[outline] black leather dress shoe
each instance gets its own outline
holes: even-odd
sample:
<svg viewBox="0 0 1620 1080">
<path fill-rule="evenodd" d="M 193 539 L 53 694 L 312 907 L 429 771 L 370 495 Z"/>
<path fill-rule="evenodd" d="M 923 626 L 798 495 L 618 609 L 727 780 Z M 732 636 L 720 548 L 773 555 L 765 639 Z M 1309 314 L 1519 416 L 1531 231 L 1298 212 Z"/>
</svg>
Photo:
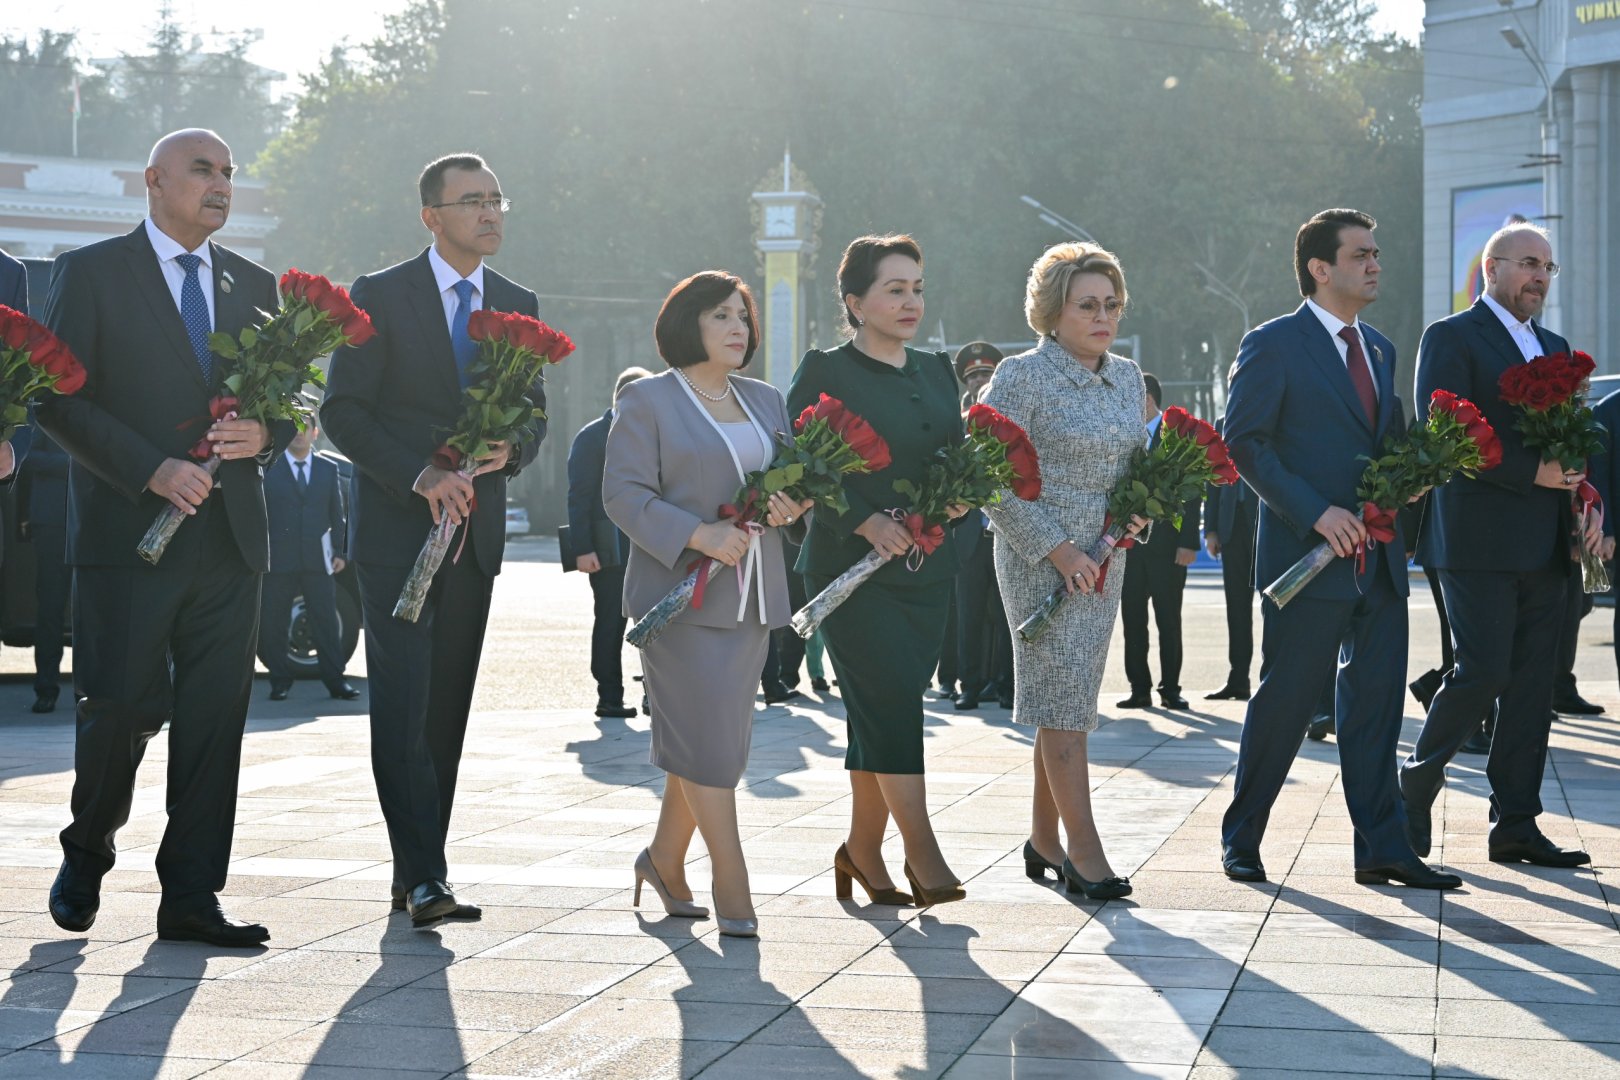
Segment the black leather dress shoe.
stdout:
<svg viewBox="0 0 1620 1080">
<path fill-rule="evenodd" d="M 1488 732 L 1486 723 L 1482 723 L 1461 746 L 1459 752 L 1480 755 L 1488 755 L 1491 749 L 1492 741 L 1491 736 Z"/>
<path fill-rule="evenodd" d="M 1556 712 L 1574 715 L 1600 715 L 1605 713 L 1604 707 L 1583 698 L 1577 693 L 1566 695 L 1560 695 L 1554 698 L 1553 707 Z"/>
<path fill-rule="evenodd" d="M 1444 673 L 1438 669 L 1430 669 L 1409 684 L 1409 688 L 1414 697 L 1425 710 L 1429 708 L 1433 698 L 1443 681 Z"/>
<path fill-rule="evenodd" d="M 600 700 L 595 709 L 596 717 L 613 718 L 634 718 L 637 714 L 637 710 L 624 704 L 622 700 L 618 701 Z"/>
<path fill-rule="evenodd" d="M 1015 701 L 1013 690 L 998 692 L 997 701 L 999 707 L 1005 709 L 1013 709 Z"/>
<path fill-rule="evenodd" d="M 831 686 L 826 678 L 817 678 L 813 677 L 811 680 L 811 687 L 817 694 L 824 695 L 830 692 Z"/>
<path fill-rule="evenodd" d="M 95 922 L 99 908 L 99 883 L 91 884 L 72 872 L 68 864 L 64 861 L 50 889 L 48 904 L 49 912 L 54 922 L 63 929 L 75 933 L 87 931 Z"/>
<path fill-rule="evenodd" d="M 1151 695 L 1144 691 L 1142 692 L 1134 692 L 1127 698 L 1116 702 L 1116 707 L 1123 709 L 1144 709 L 1153 707 Z"/>
<path fill-rule="evenodd" d="M 269 700 L 274 701 L 283 701 L 287 699 L 291 688 L 290 684 L 286 684 L 272 683 L 269 694 Z"/>
<path fill-rule="evenodd" d="M 956 711 L 970 711 L 977 710 L 980 705 L 980 700 L 977 695 L 969 693 L 963 693 L 957 697 L 954 703 L 954 707 Z"/>
<path fill-rule="evenodd" d="M 1160 696 L 1162 707 L 1168 710 L 1186 710 L 1190 708 L 1190 703 L 1177 691 L 1160 691 Z"/>
<path fill-rule="evenodd" d="M 157 917 L 157 934 L 160 939 L 176 941 L 197 941 L 221 947 L 242 948 L 259 946 L 271 938 L 268 929 L 262 925 L 246 923 L 229 918 L 215 900 L 210 906 L 180 913 L 170 913 L 160 905 Z"/>
<path fill-rule="evenodd" d="M 1560 848 L 1542 834 L 1528 840 L 1489 844 L 1489 860 L 1498 863 L 1515 863 L 1524 862 L 1539 866 L 1569 868 L 1589 864 L 1592 860 L 1588 853 L 1580 850 Z"/>
<path fill-rule="evenodd" d="M 477 905 L 457 902 L 456 909 L 441 917 L 445 919 L 474 921 L 482 919 L 482 908 Z M 400 892 L 391 892 L 391 911 L 404 911 L 406 907 L 405 895 Z"/>
<path fill-rule="evenodd" d="M 1307 738 L 1313 741 L 1324 741 L 1328 734 L 1336 734 L 1336 722 L 1333 716 L 1325 714 L 1319 714 L 1311 719 L 1307 732 Z"/>
<path fill-rule="evenodd" d="M 329 687 L 329 693 L 332 698 L 338 700 L 357 700 L 361 695 L 361 691 L 345 680 L 335 687 Z"/>
<path fill-rule="evenodd" d="M 37 714 L 47 714 L 55 710 L 59 697 L 59 687 L 49 687 L 36 692 L 36 699 L 31 708 L 31 712 Z"/>
<path fill-rule="evenodd" d="M 1411 888 L 1430 889 L 1453 889 L 1461 886 L 1463 880 L 1456 875 L 1435 870 L 1415 860 L 1381 866 L 1357 869 L 1353 875 L 1357 884 L 1387 884 L 1394 882 Z"/>
<path fill-rule="evenodd" d="M 1223 854 L 1222 867 L 1226 876 L 1233 880 L 1258 883 L 1267 882 L 1266 872 L 1258 854 L 1239 852 L 1228 849 Z"/>
<path fill-rule="evenodd" d="M 768 705 L 781 703 L 802 697 L 804 693 L 795 689 L 790 689 L 779 683 L 764 689 L 764 700 Z"/>
<path fill-rule="evenodd" d="M 1236 685 L 1229 683 L 1217 691 L 1204 695 L 1205 700 L 1225 700 L 1248 701 L 1252 696 L 1250 688 L 1246 685 Z"/>
<path fill-rule="evenodd" d="M 458 904 L 448 884 L 442 881 L 428 880 L 417 885 L 406 893 L 405 904 L 413 926 L 424 927 L 439 922 L 457 908 Z"/>
</svg>

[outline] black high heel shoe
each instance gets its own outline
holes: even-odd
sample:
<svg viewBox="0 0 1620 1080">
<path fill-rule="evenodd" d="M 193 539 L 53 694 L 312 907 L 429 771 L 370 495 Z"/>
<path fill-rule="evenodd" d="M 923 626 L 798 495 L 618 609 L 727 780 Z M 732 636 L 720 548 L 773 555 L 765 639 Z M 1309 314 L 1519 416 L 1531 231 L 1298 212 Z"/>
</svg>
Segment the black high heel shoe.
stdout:
<svg viewBox="0 0 1620 1080">
<path fill-rule="evenodd" d="M 1063 869 L 1061 865 L 1052 863 L 1039 854 L 1030 841 L 1026 840 L 1023 850 L 1023 855 L 1026 875 L 1033 881 L 1045 881 L 1045 871 L 1050 870 L 1059 881 L 1063 880 Z"/>
<path fill-rule="evenodd" d="M 1081 876 L 1067 857 L 1061 866 L 1061 875 L 1065 883 L 1065 891 L 1071 893 L 1081 892 L 1090 899 L 1107 900 L 1122 898 L 1131 894 L 1132 887 L 1128 879 L 1116 876 L 1093 882 Z"/>
</svg>

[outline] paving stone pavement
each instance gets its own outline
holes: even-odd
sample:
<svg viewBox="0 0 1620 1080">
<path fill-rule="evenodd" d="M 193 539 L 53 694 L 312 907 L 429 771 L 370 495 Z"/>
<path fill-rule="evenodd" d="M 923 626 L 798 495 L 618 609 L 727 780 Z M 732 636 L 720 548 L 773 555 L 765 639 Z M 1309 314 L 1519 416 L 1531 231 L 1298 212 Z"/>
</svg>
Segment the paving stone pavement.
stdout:
<svg viewBox="0 0 1620 1080">
<path fill-rule="evenodd" d="M 1354 885 L 1334 745 L 1307 743 L 1274 812 L 1264 851 L 1271 884 L 1233 884 L 1218 873 L 1218 822 L 1229 798 L 1243 706 L 1200 700 L 1221 678 L 1225 645 L 1217 585 L 1200 581 L 1189 593 L 1190 713 L 1108 710 L 1123 689 L 1116 648 L 1104 697 L 1108 721 L 1092 739 L 1094 802 L 1112 860 L 1137 886 L 1128 901 L 1083 902 L 1026 878 L 1019 851 L 1027 830 L 1031 738 L 998 708 L 963 714 L 931 704 L 926 731 L 929 795 L 943 850 L 967 885 L 968 900 L 923 911 L 834 901 L 830 860 L 847 822 L 843 721 L 835 698 L 760 710 L 738 808 L 762 927 L 758 941 L 719 938 L 711 920 L 684 921 L 630 905 L 631 860 L 650 837 L 662 775 L 647 764 L 647 720 L 595 720 L 575 675 L 550 694 L 532 673 L 584 662 L 577 631 L 588 621 L 589 593 L 536 552 L 501 578 L 484 693 L 468 738 L 449 858 L 459 895 L 484 907 L 483 921 L 416 931 L 387 908 L 388 848 L 370 777 L 363 702 L 312 715 L 304 686 L 285 709 L 264 708 L 262 683 L 246 743 L 228 909 L 271 927 L 269 948 L 231 951 L 155 940 L 153 857 L 163 824 L 164 736 L 153 741 L 97 923 L 86 935 L 65 935 L 43 914 L 71 779 L 71 722 L 28 716 L 26 683 L 0 684 L 0 1079 L 62 1075 L 96 1078 L 603 1077 L 1195 1078 L 1316 1076 L 1613 1077 L 1620 1074 L 1620 723 L 1611 717 L 1560 719 L 1546 773 L 1544 829 L 1557 841 L 1591 850 L 1597 867 L 1565 872 L 1488 863 L 1482 762 L 1459 758 L 1438 815 L 1435 860 L 1463 875 L 1466 888 L 1447 895 Z M 1582 692 L 1619 712 L 1606 609 L 1583 626 Z M 1432 658 L 1433 613 L 1413 599 L 1414 674 Z M 697 842 L 688 875 L 702 895 L 709 868 Z M 525 618 L 551 626 L 537 648 Z M 26 667 L 7 649 L 4 671 Z"/>
</svg>

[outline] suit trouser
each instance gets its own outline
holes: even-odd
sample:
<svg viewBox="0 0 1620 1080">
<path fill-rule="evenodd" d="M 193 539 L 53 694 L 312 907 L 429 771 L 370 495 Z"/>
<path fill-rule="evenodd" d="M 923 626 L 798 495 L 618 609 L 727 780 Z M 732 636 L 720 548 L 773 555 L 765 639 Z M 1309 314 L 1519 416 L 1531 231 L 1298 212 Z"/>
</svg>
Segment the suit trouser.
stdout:
<svg viewBox="0 0 1620 1080">
<path fill-rule="evenodd" d="M 115 863 L 115 832 L 129 820 L 136 772 L 148 743 L 168 721 L 167 825 L 155 861 L 166 907 L 200 906 L 225 886 L 232 842 L 241 746 L 250 695 L 258 614 L 259 578 L 242 562 L 222 506 L 210 500 L 184 528 L 208 531 L 200 556 L 192 560 L 170 557 L 155 567 L 76 566 L 74 600 L 76 712 L 75 777 L 71 799 L 72 823 L 60 834 L 65 856 L 75 872 L 97 881 Z"/>
<path fill-rule="evenodd" d="M 1439 569 L 1452 634 L 1455 662 L 1433 700 L 1412 754 L 1401 767 L 1400 786 L 1409 803 L 1430 806 L 1445 782 L 1444 769 L 1496 701 L 1498 716 L 1486 770 L 1491 789 L 1492 840 L 1515 841 L 1538 835 L 1535 819 L 1541 812 L 1540 790 L 1547 754 L 1558 641 L 1566 610 L 1568 570 L 1552 563 L 1525 573 Z"/>
<path fill-rule="evenodd" d="M 622 703 L 624 698 L 622 654 L 627 619 L 623 612 L 623 590 L 625 567 L 621 565 L 604 568 L 588 575 L 593 597 L 593 619 L 590 668 L 600 702 L 611 704 Z"/>
<path fill-rule="evenodd" d="M 1229 685 L 1243 687 L 1251 686 L 1250 673 L 1254 652 L 1253 625 L 1255 519 L 1252 511 L 1244 504 L 1234 515 L 1235 537 L 1221 547 L 1222 578 L 1228 636 Z"/>
<path fill-rule="evenodd" d="M 1222 821 L 1223 844 L 1241 853 L 1258 852 L 1269 815 L 1304 738 L 1315 705 L 1335 678 L 1334 657 L 1340 658 L 1337 679 L 1337 734 L 1342 784 L 1353 829 L 1355 867 L 1366 868 L 1415 858 L 1405 835 L 1405 817 L 1395 781 L 1408 641 L 1407 603 L 1388 579 L 1381 554 L 1364 596 L 1344 601 L 1300 597 L 1281 609 L 1268 602 L 1263 607 L 1261 682 L 1250 703 L 1242 731 L 1233 800 Z"/>
<path fill-rule="evenodd" d="M 320 678 L 329 690 L 335 690 L 344 680 L 344 668 L 335 582 L 332 575 L 316 570 L 287 573 L 268 573 L 263 578 L 260 651 L 274 685 L 290 684 L 294 678 L 288 652 L 288 633 L 294 599 L 301 594 L 304 601 L 304 613 L 316 651 Z"/>
<path fill-rule="evenodd" d="M 64 650 L 65 614 L 71 591 L 72 568 L 65 564 L 66 526 L 34 524 L 30 531 L 35 554 L 35 592 L 36 606 L 34 652 L 35 675 L 34 686 L 36 692 L 58 689 L 61 663 Z"/>
<path fill-rule="evenodd" d="M 806 658 L 808 641 L 802 638 L 789 626 L 772 631 L 772 641 L 777 651 L 779 666 L 779 679 L 789 688 L 795 688 L 799 680 L 799 668 Z M 788 598 L 791 611 L 797 612 L 808 602 L 802 575 L 789 565 L 786 575 Z"/>
<path fill-rule="evenodd" d="M 1159 688 L 1165 694 L 1179 693 L 1182 658 L 1182 604 L 1188 568 L 1176 565 L 1170 556 L 1147 553 L 1144 547 L 1127 560 L 1121 596 L 1121 614 L 1125 643 L 1125 669 L 1133 694 L 1146 694 L 1153 687 L 1149 662 L 1148 605 L 1151 600 L 1159 641 L 1161 676 Z"/>
<path fill-rule="evenodd" d="M 393 853 L 395 889 L 408 890 L 427 880 L 447 880 L 445 847 L 460 761 L 494 582 L 478 568 L 469 544 L 459 561 L 446 560 L 433 581 L 418 621 L 409 623 L 391 614 L 410 568 L 357 563 L 365 623 L 373 771 Z"/>
<path fill-rule="evenodd" d="M 1566 586 L 1565 608 L 1559 634 L 1557 665 L 1554 687 L 1555 700 L 1575 697 L 1578 691 L 1574 668 L 1577 656 L 1580 623 L 1593 607 L 1592 597 L 1584 592 L 1581 575 L 1577 572 L 1570 574 Z"/>
<path fill-rule="evenodd" d="M 963 694 L 978 696 L 992 683 L 994 695 L 1012 690 L 1010 676 L 1004 679 L 1001 664 L 1010 664 L 1011 654 L 1010 633 L 995 574 L 993 538 L 985 533 L 959 572 L 956 583 L 957 636 L 954 642 L 947 640 L 946 648 L 956 647 Z"/>
</svg>

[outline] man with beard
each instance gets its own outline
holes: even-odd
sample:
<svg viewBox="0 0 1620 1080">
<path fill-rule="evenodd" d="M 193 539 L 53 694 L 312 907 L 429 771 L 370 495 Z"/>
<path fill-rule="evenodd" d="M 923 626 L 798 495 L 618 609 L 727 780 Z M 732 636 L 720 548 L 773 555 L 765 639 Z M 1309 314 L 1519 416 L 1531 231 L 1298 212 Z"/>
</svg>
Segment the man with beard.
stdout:
<svg viewBox="0 0 1620 1080">
<path fill-rule="evenodd" d="M 184 129 L 157 142 L 144 173 L 150 215 L 130 233 L 60 255 L 55 264 L 44 319 L 82 361 L 89 377 L 81 393 L 46 397 L 35 414 L 41 427 L 71 456 L 66 560 L 73 568 L 74 667 L 77 705 L 72 821 L 60 834 L 65 857 L 48 899 L 51 918 L 64 929 L 83 933 L 97 918 L 102 878 L 115 862 L 114 835 L 131 813 L 135 774 L 147 744 L 168 721 L 168 821 L 155 861 L 162 892 L 157 914 L 158 937 L 229 946 L 256 946 L 270 937 L 265 927 L 229 919 L 219 905 L 231 849 L 241 745 L 250 696 L 261 576 L 268 569 L 268 535 L 261 465 L 290 440 L 294 426 L 237 419 L 209 423 L 211 398 L 220 391 L 221 367 L 208 346 L 210 330 L 235 335 L 277 307 L 276 281 L 268 271 L 208 239 L 227 222 L 235 167 L 228 146 L 212 131 Z M 157 566 L 142 562 L 136 547 L 158 514 L 170 504 L 189 514 Z M 212 476 L 188 452 L 202 438 L 223 461 Z"/>
<path fill-rule="evenodd" d="M 1424 856 L 1432 846 L 1432 805 L 1444 784 L 1444 767 L 1478 728 L 1480 718 L 1497 702 L 1497 719 L 1486 770 L 1491 789 L 1490 860 L 1570 868 L 1591 861 L 1586 852 L 1560 848 L 1539 831 L 1540 791 L 1549 741 L 1553 687 L 1568 577 L 1579 572 L 1572 555 L 1572 490 L 1585 477 L 1527 447 L 1516 427 L 1517 410 L 1501 401 L 1497 380 L 1509 368 L 1541 355 L 1570 350 L 1567 341 L 1534 322 L 1558 268 L 1544 230 L 1530 223 L 1514 223 L 1496 232 L 1485 245 L 1486 291 L 1472 307 L 1428 326 L 1420 344 L 1416 381 L 1418 400 L 1425 409 L 1433 390 L 1445 389 L 1476 404 L 1502 439 L 1502 464 L 1476 478 L 1458 477 L 1431 493 L 1425 561 L 1437 569 L 1453 636 L 1455 662 L 1433 698 L 1413 752 L 1400 769 L 1400 782 L 1413 849 Z M 1594 521 L 1581 541 L 1595 549 L 1601 542 L 1601 523 Z"/>
<path fill-rule="evenodd" d="M 377 337 L 357 348 L 341 348 L 334 356 L 322 416 L 328 436 L 355 464 L 349 554 L 358 574 L 366 634 L 373 770 L 393 852 L 393 907 L 408 911 L 413 925 L 428 926 L 444 918 L 478 918 L 476 906 L 459 904 L 447 880 L 446 838 L 493 585 L 502 563 L 507 479 L 534 459 L 545 430 L 543 419 L 515 444 L 497 443 L 489 456 L 469 462 L 473 478 L 435 464 L 433 454 L 458 417 L 469 367 L 479 348 L 467 333 L 471 311 L 489 309 L 538 316 L 538 298 L 484 264 L 500 247 L 508 201 L 485 161 L 473 154 L 454 154 L 430 162 L 418 178 L 422 223 L 434 237 L 431 246 L 411 260 L 356 279 L 351 296 L 377 326 Z M 464 528 L 459 557 L 444 560 L 416 623 L 395 618 L 392 610 L 431 527 L 445 518 Z M 530 395 L 544 408 L 543 388 L 537 383 Z"/>
</svg>

